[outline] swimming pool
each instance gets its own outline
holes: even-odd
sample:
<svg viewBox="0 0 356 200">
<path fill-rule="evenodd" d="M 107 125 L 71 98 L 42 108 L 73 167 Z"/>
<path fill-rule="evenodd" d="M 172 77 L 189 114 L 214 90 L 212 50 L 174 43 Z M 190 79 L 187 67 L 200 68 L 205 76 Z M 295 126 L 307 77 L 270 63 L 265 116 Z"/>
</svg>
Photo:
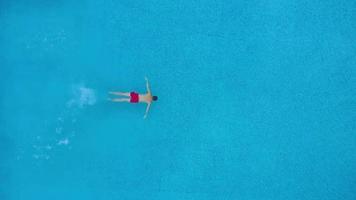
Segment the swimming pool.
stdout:
<svg viewBox="0 0 356 200">
<path fill-rule="evenodd" d="M 136 1 L 132 0 L 108 1 L 27 1 L 20 0 L 0 2 L 0 141 L 0 200 L 44 199 L 106 199 L 330 199 L 356 199 L 356 125 L 356 56 L 356 25 L 355 2 L 343 0 L 315 1 L 171 1 Z M 147 74 L 150 81 L 152 92 L 159 96 L 159 101 L 154 103 L 147 119 L 143 119 L 145 105 L 120 104 L 107 101 L 109 91 L 132 91 L 145 92 L 144 78 Z"/>
</svg>

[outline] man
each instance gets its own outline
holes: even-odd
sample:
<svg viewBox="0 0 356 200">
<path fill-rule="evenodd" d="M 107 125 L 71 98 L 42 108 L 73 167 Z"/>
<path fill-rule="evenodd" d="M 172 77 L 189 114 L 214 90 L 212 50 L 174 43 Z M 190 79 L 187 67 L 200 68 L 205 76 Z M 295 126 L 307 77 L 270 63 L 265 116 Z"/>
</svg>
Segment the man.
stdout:
<svg viewBox="0 0 356 200">
<path fill-rule="evenodd" d="M 145 94 L 140 94 L 136 92 L 129 92 L 131 93 L 123 92 L 108 92 L 111 94 L 120 96 L 124 96 L 127 98 L 120 98 L 108 99 L 114 102 L 120 102 L 139 103 L 147 103 L 146 111 L 144 117 L 145 118 L 146 118 L 152 102 L 158 100 L 158 97 L 156 96 L 152 96 L 152 94 L 150 90 L 149 83 L 147 77 L 145 77 L 146 83 L 147 93 Z"/>
</svg>

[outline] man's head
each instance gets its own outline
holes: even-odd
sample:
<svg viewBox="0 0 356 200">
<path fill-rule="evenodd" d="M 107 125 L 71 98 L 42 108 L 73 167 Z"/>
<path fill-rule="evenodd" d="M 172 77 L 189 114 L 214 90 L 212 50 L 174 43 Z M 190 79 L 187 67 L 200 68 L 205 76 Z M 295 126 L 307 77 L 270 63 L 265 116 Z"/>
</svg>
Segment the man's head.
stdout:
<svg viewBox="0 0 356 200">
<path fill-rule="evenodd" d="M 152 99 L 153 101 L 157 101 L 158 99 L 158 97 L 157 96 L 153 96 Z"/>
</svg>

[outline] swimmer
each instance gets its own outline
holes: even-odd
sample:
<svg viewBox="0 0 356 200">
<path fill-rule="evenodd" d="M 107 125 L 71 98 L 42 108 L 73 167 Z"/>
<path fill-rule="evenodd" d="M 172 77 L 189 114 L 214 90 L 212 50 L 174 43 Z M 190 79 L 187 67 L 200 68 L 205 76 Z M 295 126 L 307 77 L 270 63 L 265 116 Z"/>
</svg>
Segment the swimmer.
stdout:
<svg viewBox="0 0 356 200">
<path fill-rule="evenodd" d="M 108 99 L 114 102 L 120 102 L 139 103 L 147 103 L 146 111 L 144 117 L 145 118 L 146 118 L 152 102 L 158 100 L 158 97 L 156 96 L 152 96 L 152 94 L 150 90 L 149 83 L 147 77 L 145 77 L 146 83 L 147 93 L 145 94 L 141 94 L 134 92 L 129 92 L 131 93 L 125 92 L 108 92 L 111 94 L 115 95 L 129 97 L 127 98 L 120 98 Z"/>
</svg>

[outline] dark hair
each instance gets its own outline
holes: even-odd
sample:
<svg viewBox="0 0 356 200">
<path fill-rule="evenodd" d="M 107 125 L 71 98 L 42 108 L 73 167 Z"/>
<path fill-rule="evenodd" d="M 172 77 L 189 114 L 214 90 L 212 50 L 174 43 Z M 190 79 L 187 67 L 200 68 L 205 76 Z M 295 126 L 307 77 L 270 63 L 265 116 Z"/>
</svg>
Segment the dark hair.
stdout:
<svg viewBox="0 0 356 200">
<path fill-rule="evenodd" d="M 152 97 L 153 101 L 157 101 L 158 99 L 158 97 L 156 96 L 154 96 Z"/>
</svg>

